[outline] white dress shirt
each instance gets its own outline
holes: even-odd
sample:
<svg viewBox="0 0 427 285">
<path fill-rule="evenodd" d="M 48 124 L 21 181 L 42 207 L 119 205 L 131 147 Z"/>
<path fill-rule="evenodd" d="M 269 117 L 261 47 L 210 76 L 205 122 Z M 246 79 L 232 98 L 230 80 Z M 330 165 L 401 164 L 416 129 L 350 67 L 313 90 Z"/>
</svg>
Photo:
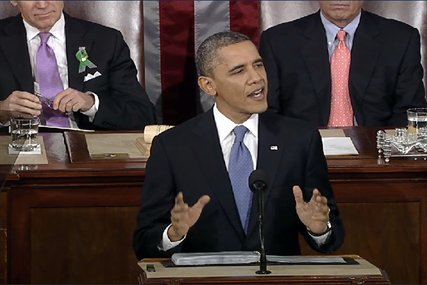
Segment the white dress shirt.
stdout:
<svg viewBox="0 0 427 285">
<path fill-rule="evenodd" d="M 229 160 L 231 149 L 235 139 L 235 136 L 233 130 L 238 125 L 229 119 L 220 112 L 215 104 L 213 108 L 214 119 L 218 131 L 219 139 L 225 163 L 228 171 Z M 254 169 L 256 169 L 257 162 L 258 148 L 258 114 L 253 114 L 248 120 L 241 124 L 246 127 L 248 131 L 244 137 L 243 142 L 248 149 L 252 157 Z"/>
<path fill-rule="evenodd" d="M 336 36 L 338 32 L 341 28 L 337 26 L 326 18 L 321 11 L 320 15 L 322 23 L 325 29 L 326 33 L 328 48 L 329 60 L 332 55 L 334 50 L 339 42 Z M 346 45 L 349 49 L 351 51 L 353 44 L 354 36 L 360 22 L 361 14 L 360 12 L 353 20 L 342 29 L 347 33 L 345 40 Z"/>
</svg>

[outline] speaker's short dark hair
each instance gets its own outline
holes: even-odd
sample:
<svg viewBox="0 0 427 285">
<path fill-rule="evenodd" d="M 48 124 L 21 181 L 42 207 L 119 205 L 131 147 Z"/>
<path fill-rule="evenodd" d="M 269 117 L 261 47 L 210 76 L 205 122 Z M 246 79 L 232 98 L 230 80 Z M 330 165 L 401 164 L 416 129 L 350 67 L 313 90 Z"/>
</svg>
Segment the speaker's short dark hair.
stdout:
<svg viewBox="0 0 427 285">
<path fill-rule="evenodd" d="M 199 76 L 210 76 L 211 72 L 218 62 L 216 61 L 217 57 L 217 51 L 222 48 L 227 46 L 245 41 L 250 41 L 249 37 L 243 34 L 237 32 L 229 31 L 225 31 L 214 34 L 210 36 L 201 43 L 197 50 L 195 60 L 196 64 L 197 72 Z"/>
</svg>

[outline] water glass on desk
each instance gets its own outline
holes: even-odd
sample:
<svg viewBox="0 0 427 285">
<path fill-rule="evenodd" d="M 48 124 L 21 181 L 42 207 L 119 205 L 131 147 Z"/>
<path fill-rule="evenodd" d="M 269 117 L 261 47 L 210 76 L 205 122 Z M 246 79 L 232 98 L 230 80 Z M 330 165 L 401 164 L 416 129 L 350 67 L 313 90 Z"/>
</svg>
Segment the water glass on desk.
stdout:
<svg viewBox="0 0 427 285">
<path fill-rule="evenodd" d="M 417 134 L 418 134 L 420 129 L 425 128 L 427 127 L 427 108 L 411 108 L 407 110 L 408 129 L 408 133 Z"/>
<path fill-rule="evenodd" d="M 10 118 L 10 124 L 11 142 L 9 146 L 12 150 L 22 152 L 30 152 L 35 150 L 40 147 L 37 138 L 40 121 L 39 117 L 31 117 L 27 118 Z"/>
</svg>

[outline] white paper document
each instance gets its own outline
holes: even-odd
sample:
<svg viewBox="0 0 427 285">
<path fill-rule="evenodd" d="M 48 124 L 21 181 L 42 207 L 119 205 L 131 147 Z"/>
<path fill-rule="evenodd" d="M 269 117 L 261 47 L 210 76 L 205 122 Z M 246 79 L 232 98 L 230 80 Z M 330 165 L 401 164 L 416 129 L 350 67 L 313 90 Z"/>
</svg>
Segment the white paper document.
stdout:
<svg viewBox="0 0 427 285">
<path fill-rule="evenodd" d="M 342 257 L 326 256 L 283 256 L 271 255 L 267 255 L 267 260 L 270 262 L 286 263 L 293 264 L 305 263 L 316 264 L 332 264 L 330 263 L 339 264 L 345 264 L 346 262 Z"/>
<path fill-rule="evenodd" d="M 90 132 L 94 132 L 94 130 L 84 129 L 69 127 L 50 126 L 46 125 L 39 125 L 40 128 L 54 129 L 59 130 L 66 130 L 73 131 Z"/>
<path fill-rule="evenodd" d="M 358 155 L 358 152 L 353 143 L 350 137 L 323 137 L 322 140 L 323 146 L 323 150 L 325 155 Z"/>
<path fill-rule="evenodd" d="M 176 265 L 201 265 L 224 264 L 243 264 L 254 263 L 259 261 L 260 256 L 259 252 L 255 251 L 228 251 L 226 252 L 209 252 L 187 253 L 177 253 L 173 254 L 171 260 Z"/>
</svg>

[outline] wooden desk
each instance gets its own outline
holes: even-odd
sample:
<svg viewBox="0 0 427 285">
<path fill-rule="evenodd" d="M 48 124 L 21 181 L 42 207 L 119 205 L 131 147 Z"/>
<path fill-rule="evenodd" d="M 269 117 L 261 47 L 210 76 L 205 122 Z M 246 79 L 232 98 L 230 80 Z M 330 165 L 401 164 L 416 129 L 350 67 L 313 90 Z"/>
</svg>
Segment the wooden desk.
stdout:
<svg viewBox="0 0 427 285">
<path fill-rule="evenodd" d="M 310 265 L 293 264 L 289 265 L 277 264 L 267 266 L 272 273 L 268 275 L 257 275 L 255 272 L 259 269 L 259 265 L 208 266 L 172 267 L 165 266 L 166 259 L 144 259 L 138 263 L 140 269 L 139 284 L 154 285 L 206 284 L 312 284 L 391 284 L 386 274 L 373 265 L 362 258 L 353 255 L 352 259 L 356 261 L 356 264 L 331 265 L 320 264 Z M 151 272 L 146 269 L 148 264 L 156 270 Z"/>
<path fill-rule="evenodd" d="M 88 284 L 103 283 L 136 283 L 136 272 L 133 271 L 136 258 L 132 250 L 132 234 L 135 224 L 137 211 L 140 204 L 140 196 L 144 175 L 145 162 L 141 161 L 99 160 L 95 161 L 80 161 L 70 162 L 67 147 L 72 147 L 73 152 L 88 156 L 87 149 L 78 138 L 66 147 L 63 133 L 43 133 L 44 140 L 48 148 L 49 165 L 28 165 L 16 166 L 9 178 L 7 187 L 8 221 L 8 283 L 84 283 Z"/>
<path fill-rule="evenodd" d="M 353 128 L 345 131 L 347 135 L 351 137 L 360 154 L 359 158 L 328 158 L 328 165 L 330 178 L 346 230 L 346 235 L 343 246 L 335 253 L 340 254 L 357 253 L 386 271 L 389 275 L 392 283 L 427 283 L 427 162 L 397 159 L 392 159 L 388 165 L 377 159 L 375 136 L 376 129 Z M 306 248 L 303 254 L 309 254 L 313 252 Z"/>
<path fill-rule="evenodd" d="M 17 166 L 8 178 L 6 192 L 0 193 L 0 230 L 5 233 L 0 238 L 0 252 L 5 246 L 4 241 L 7 232 L 7 283 L 124 283 L 129 284 L 137 282 L 134 256 L 131 245 L 132 235 L 140 202 L 140 192 L 144 177 L 145 162 L 141 161 L 70 161 L 67 148 L 83 157 L 87 156 L 87 149 L 78 138 L 66 146 L 63 133 L 44 133 L 43 137 L 48 148 L 48 165 Z M 392 283 L 427 283 L 427 162 L 394 160 L 387 164 L 377 162 L 375 144 L 375 130 L 357 128 L 346 131 L 353 139 L 361 154 L 360 158 L 328 158 L 330 178 L 346 230 L 345 244 L 336 254 L 358 254 L 387 272 Z M 312 253 L 302 241 L 304 255 Z"/>
</svg>

